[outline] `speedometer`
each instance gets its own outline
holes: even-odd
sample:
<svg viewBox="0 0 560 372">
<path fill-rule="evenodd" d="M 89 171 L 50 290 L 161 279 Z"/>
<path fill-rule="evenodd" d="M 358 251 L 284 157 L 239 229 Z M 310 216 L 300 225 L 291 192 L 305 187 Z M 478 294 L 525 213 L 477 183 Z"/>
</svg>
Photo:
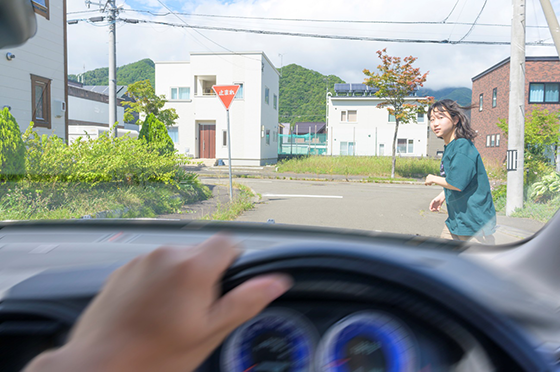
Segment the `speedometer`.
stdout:
<svg viewBox="0 0 560 372">
<path fill-rule="evenodd" d="M 324 336 L 319 346 L 317 353 L 316 370 L 322 372 L 411 372 L 416 370 L 416 358 L 415 343 L 411 334 L 400 320 L 380 312 L 361 312 L 350 315 L 331 327 Z"/>
<path fill-rule="evenodd" d="M 225 343 L 222 353 L 222 369 L 227 372 L 308 372 L 312 370 L 312 360 L 316 342 L 316 333 L 310 323 L 300 314 L 290 310 L 280 309 L 267 310 L 243 325 L 235 331 Z"/>
</svg>

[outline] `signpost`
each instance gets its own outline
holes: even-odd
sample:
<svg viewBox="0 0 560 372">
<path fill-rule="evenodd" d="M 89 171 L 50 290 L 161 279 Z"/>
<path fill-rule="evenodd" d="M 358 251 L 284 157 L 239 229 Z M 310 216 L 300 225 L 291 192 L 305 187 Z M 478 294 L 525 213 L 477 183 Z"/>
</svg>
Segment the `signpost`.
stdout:
<svg viewBox="0 0 560 372">
<path fill-rule="evenodd" d="M 229 185 L 230 201 L 234 200 L 233 199 L 232 177 L 231 158 L 231 146 L 230 125 L 229 108 L 237 92 L 240 87 L 239 85 L 225 85 L 221 86 L 215 85 L 212 88 L 223 104 L 226 110 L 227 118 L 227 138 L 228 156 L 229 178 Z"/>
</svg>

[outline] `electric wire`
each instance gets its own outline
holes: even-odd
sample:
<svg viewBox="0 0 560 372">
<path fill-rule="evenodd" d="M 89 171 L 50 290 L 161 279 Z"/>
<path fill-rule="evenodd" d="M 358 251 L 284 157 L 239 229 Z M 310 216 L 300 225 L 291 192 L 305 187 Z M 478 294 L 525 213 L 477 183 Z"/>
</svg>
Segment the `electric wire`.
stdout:
<svg viewBox="0 0 560 372">
<path fill-rule="evenodd" d="M 452 14 L 460 0 L 457 0 L 455 3 L 455 4 L 450 12 L 447 16 L 447 17 L 441 22 L 446 23 L 447 20 Z"/>
<path fill-rule="evenodd" d="M 289 18 L 273 17 L 240 16 L 238 15 L 225 15 L 205 14 L 191 13 L 175 12 L 159 13 L 147 10 L 131 9 L 122 9 L 123 12 L 133 12 L 146 13 L 155 16 L 160 16 L 177 15 L 197 17 L 223 18 L 242 19 L 254 20 L 275 21 L 304 22 L 327 23 L 345 23 L 368 24 L 392 24 L 415 25 L 472 25 L 472 22 L 446 22 L 447 18 L 452 14 L 450 13 L 443 21 L 397 21 L 375 20 L 350 20 L 328 19 Z M 478 26 L 493 27 L 512 27 L 508 24 L 484 23 L 478 24 Z M 537 25 L 528 25 L 525 27 L 542 28 L 547 28 L 547 26 Z"/>
<path fill-rule="evenodd" d="M 487 0 L 485 0 L 481 9 L 476 18 L 472 24 L 471 28 L 468 31 L 459 41 L 459 42 L 463 41 L 466 37 L 468 37 L 474 28 L 477 22 L 481 15 L 484 10 L 487 3 Z"/>
<path fill-rule="evenodd" d="M 441 40 L 429 39 L 405 39 L 387 38 L 341 35 L 333 35 L 305 33 L 259 30 L 222 27 L 185 24 L 178 24 L 166 22 L 137 19 L 131 19 L 121 18 L 120 21 L 129 22 L 148 23 L 173 27 L 211 30 L 233 32 L 251 33 L 265 35 L 273 35 L 288 36 L 343 40 L 364 41 L 380 42 L 401 43 L 439 44 L 453 44 L 488 45 L 510 45 L 510 41 L 486 41 L 464 40 L 454 41 L 446 39 Z M 554 43 L 535 42 L 527 42 L 526 45 L 531 46 L 554 46 Z M 87 19 L 76 19 L 67 21 L 69 22 L 90 21 Z"/>
</svg>

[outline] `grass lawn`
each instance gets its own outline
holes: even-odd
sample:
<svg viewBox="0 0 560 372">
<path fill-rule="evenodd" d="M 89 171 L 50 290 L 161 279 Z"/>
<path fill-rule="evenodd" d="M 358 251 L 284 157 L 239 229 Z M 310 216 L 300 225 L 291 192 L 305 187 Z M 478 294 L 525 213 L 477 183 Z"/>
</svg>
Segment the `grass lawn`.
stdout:
<svg viewBox="0 0 560 372">
<path fill-rule="evenodd" d="M 338 157 L 318 156 L 309 156 L 311 157 L 296 158 L 283 161 L 278 164 L 278 172 L 284 173 L 285 172 L 318 174 L 357 175 L 367 176 L 373 178 L 385 178 L 390 177 L 391 171 L 391 157 L 342 156 Z M 395 176 L 399 178 L 422 178 L 429 174 L 439 174 L 440 166 L 440 159 L 422 158 L 411 158 L 401 157 L 396 160 Z"/>
</svg>

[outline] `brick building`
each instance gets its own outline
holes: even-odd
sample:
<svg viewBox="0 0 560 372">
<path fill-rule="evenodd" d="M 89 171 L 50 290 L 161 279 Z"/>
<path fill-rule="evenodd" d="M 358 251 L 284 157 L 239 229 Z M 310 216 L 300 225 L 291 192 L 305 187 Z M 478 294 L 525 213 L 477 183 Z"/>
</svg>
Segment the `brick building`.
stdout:
<svg viewBox="0 0 560 372">
<path fill-rule="evenodd" d="M 509 110 L 509 92 L 510 60 L 507 58 L 472 78 L 472 99 L 473 107 L 471 111 L 471 119 L 472 127 L 479 133 L 474 142 L 478 150 L 486 163 L 501 164 L 505 162 L 507 151 L 507 139 L 497 125 L 500 119 L 508 120 Z M 546 109 L 557 112 L 560 108 L 560 61 L 558 57 L 526 57 L 525 112 L 526 116 L 536 109 Z"/>
</svg>

